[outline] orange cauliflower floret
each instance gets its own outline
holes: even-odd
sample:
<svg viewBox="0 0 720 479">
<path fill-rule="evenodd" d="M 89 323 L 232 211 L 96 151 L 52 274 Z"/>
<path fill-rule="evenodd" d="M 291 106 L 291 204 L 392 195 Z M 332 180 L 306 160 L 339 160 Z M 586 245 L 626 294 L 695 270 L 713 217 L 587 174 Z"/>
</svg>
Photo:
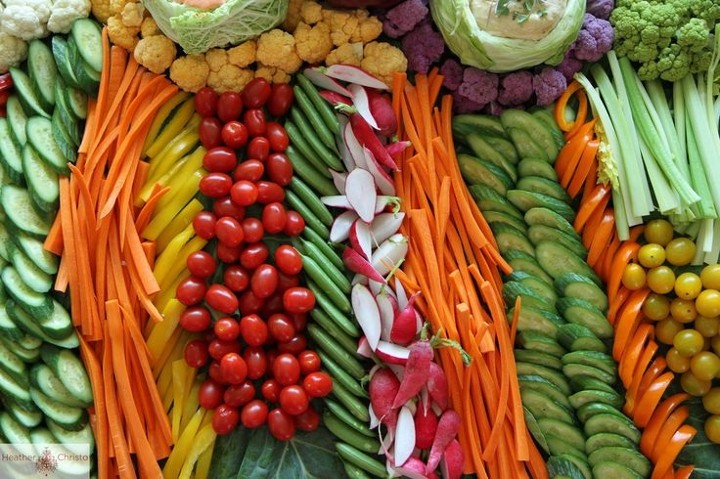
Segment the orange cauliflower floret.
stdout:
<svg viewBox="0 0 720 479">
<path fill-rule="evenodd" d="M 143 17 L 145 9 L 142 3 L 128 3 L 124 5 L 121 11 L 121 16 L 123 24 L 129 27 L 140 27 L 143 21 Z"/>
<path fill-rule="evenodd" d="M 175 59 L 176 53 L 176 48 L 174 42 L 164 35 L 155 35 L 141 39 L 135 48 L 134 55 L 136 61 L 154 73 L 160 74 L 169 68 Z"/>
<path fill-rule="evenodd" d="M 107 23 L 109 39 L 112 43 L 122 47 L 129 51 L 133 51 L 139 40 L 138 35 L 140 31 L 140 27 L 133 27 L 123 24 L 121 14 L 115 14 L 107 19 Z"/>
<path fill-rule="evenodd" d="M 228 63 L 228 54 L 226 50 L 218 48 L 214 48 L 207 51 L 205 55 L 205 60 L 209 67 L 211 72 L 217 72 L 224 66 Z"/>
<path fill-rule="evenodd" d="M 255 40 L 249 40 L 227 50 L 228 62 L 241 68 L 246 67 L 256 61 L 256 56 L 257 46 Z"/>
<path fill-rule="evenodd" d="M 254 77 L 253 71 L 248 69 L 243 69 L 228 63 L 221 67 L 218 71 L 210 71 L 207 81 L 207 85 L 219 92 L 231 91 L 240 92 Z"/>
<path fill-rule="evenodd" d="M 116 12 L 111 11 L 110 0 L 92 0 L 91 5 L 91 11 L 93 16 L 99 21 L 103 23 L 107 23 L 108 19 Z"/>
<path fill-rule="evenodd" d="M 347 11 L 343 11 L 331 9 L 323 9 L 322 13 L 323 17 L 323 21 L 329 25 L 331 30 L 331 38 L 334 45 L 339 46 L 348 43 L 354 32 L 358 27 L 359 23 L 357 16 Z"/>
<path fill-rule="evenodd" d="M 140 26 L 140 33 L 142 37 L 147 37 L 155 35 L 158 35 L 162 33 L 154 19 L 150 16 L 144 18 Z"/>
<path fill-rule="evenodd" d="M 329 53 L 325 60 L 326 65 L 341 64 L 346 64 L 360 66 L 363 56 L 363 44 L 358 42 L 359 43 L 347 43 L 336 48 Z"/>
<path fill-rule="evenodd" d="M 278 29 L 274 29 L 262 34 L 257 41 L 257 60 L 265 65 L 275 67 L 280 69 L 287 73 L 293 73 L 299 69 L 302 64 L 302 60 L 298 55 L 296 50 L 295 39 L 292 34 Z"/>
<path fill-rule="evenodd" d="M 359 42 L 368 43 L 378 38 L 383 30 L 382 22 L 377 17 L 371 16 L 367 16 L 369 17 L 360 19 L 358 26 L 351 35 L 350 40 L 352 42 Z M 368 13 L 364 10 L 357 10 L 361 11 Z"/>
<path fill-rule="evenodd" d="M 300 22 L 294 33 L 297 53 L 300 58 L 305 61 L 312 64 L 318 63 L 323 61 L 333 48 L 333 44 L 330 35 L 330 27 L 324 23 L 318 23 L 312 27 L 304 22 Z"/>
<path fill-rule="evenodd" d="M 183 90 L 191 92 L 196 92 L 206 85 L 210 71 L 204 55 L 190 55 L 178 58 L 172 64 L 170 68 L 170 79 L 174 82 Z"/>
<path fill-rule="evenodd" d="M 323 10 L 320 4 L 314 1 L 310 0 L 305 2 L 302 6 L 300 13 L 301 19 L 305 24 L 313 25 L 323 20 Z"/>
<path fill-rule="evenodd" d="M 295 29 L 301 18 L 301 9 L 306 0 L 289 0 L 288 4 L 288 8 L 286 16 L 281 26 L 284 29 L 288 31 L 292 31 Z"/>
<path fill-rule="evenodd" d="M 272 67 L 260 64 L 255 71 L 255 78 L 261 77 L 266 79 L 269 83 L 288 83 L 292 77 L 290 75 L 282 70 Z"/>
<path fill-rule="evenodd" d="M 387 84 L 391 86 L 394 72 L 405 72 L 407 69 L 407 59 L 401 50 L 385 42 L 371 42 L 364 46 L 364 57 L 361 63 L 361 67 Z"/>
</svg>

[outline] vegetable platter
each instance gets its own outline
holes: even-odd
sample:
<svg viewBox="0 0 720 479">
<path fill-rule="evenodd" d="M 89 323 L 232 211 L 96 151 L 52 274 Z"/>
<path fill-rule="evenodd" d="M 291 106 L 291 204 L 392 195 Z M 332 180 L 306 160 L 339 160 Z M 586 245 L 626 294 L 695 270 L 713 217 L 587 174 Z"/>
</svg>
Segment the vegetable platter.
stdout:
<svg viewBox="0 0 720 479">
<path fill-rule="evenodd" d="M 720 478 L 720 189 L 715 154 L 719 150 L 720 0 L 500 0 L 473 2 L 454 0 L 0 0 L 0 441 L 37 448 L 51 443 L 75 459 L 89 446 L 90 460 L 56 460 L 57 472 L 69 477 L 212 478 L 636 478 Z"/>
</svg>

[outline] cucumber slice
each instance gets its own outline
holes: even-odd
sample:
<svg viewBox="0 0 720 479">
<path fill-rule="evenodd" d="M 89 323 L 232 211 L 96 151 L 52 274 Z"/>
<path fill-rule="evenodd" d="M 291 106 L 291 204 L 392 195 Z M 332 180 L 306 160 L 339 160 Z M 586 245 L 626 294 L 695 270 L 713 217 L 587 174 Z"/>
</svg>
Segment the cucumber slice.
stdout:
<svg viewBox="0 0 720 479">
<path fill-rule="evenodd" d="M 590 331 L 588 328 L 579 324 L 569 323 L 559 326 L 558 338 L 558 342 L 570 351 L 590 351 L 607 352 L 607 345 Z"/>
<path fill-rule="evenodd" d="M 570 222 L 565 218 L 554 211 L 544 207 L 536 207 L 528 210 L 524 215 L 524 219 L 528 225 L 542 225 L 559 230 L 574 238 L 579 240 L 579 236 Z"/>
<path fill-rule="evenodd" d="M 520 231 L 505 224 L 495 223 L 493 230 L 498 246 L 499 250 L 504 257 L 510 250 L 520 251 L 534 257 L 536 253 L 535 248 L 525 235 Z"/>
<path fill-rule="evenodd" d="M 12 94 L 8 99 L 6 105 L 6 116 L 12 136 L 18 148 L 22 147 L 26 142 L 27 138 L 26 137 L 25 125 L 27 121 L 27 116 L 17 96 Z"/>
<path fill-rule="evenodd" d="M 566 354 L 566 350 L 558 343 L 554 337 L 551 337 L 544 334 L 532 331 L 520 331 L 518 334 L 518 341 L 520 345 L 526 349 L 536 352 L 541 352 L 552 357 L 560 361 L 560 364 L 554 363 L 555 369 L 562 369 L 562 361 L 559 360 Z M 545 364 L 550 366 L 550 363 Z"/>
<path fill-rule="evenodd" d="M 22 308 L 35 318 L 44 318 L 53 314 L 53 301 L 49 296 L 33 290 L 24 282 L 21 276 L 15 267 L 11 265 L 5 267 L 1 274 L 1 278 L 10 297 L 14 299 L 18 304 Z"/>
<path fill-rule="evenodd" d="M 562 370 L 562 362 L 558 357 L 539 350 L 530 349 L 523 345 L 524 349 L 514 349 L 514 355 L 516 360 L 526 362 L 544 365 L 557 370 Z"/>
<path fill-rule="evenodd" d="M 77 431 L 71 431 L 64 428 L 51 419 L 47 417 L 46 422 L 48 429 L 57 440 L 65 446 L 70 451 L 76 454 L 85 454 L 94 452 L 95 444 L 93 432 L 89 422 L 81 429 Z"/>
<path fill-rule="evenodd" d="M 27 348 L 20 345 L 18 341 L 5 338 L 0 338 L 0 340 L 5 346 L 10 348 L 21 360 L 27 364 L 35 363 L 40 357 L 39 348 Z M 3 307 L 2 314 L 8 315 L 7 313 Z M 22 337 L 23 339 L 29 337 L 27 334 Z M 23 333 L 21 330 L 20 332 L 21 336 Z"/>
<path fill-rule="evenodd" d="M 46 334 L 35 319 L 26 311 L 22 308 L 13 300 L 9 299 L 5 306 L 7 313 L 17 326 L 28 334 L 39 338 L 43 341 L 62 348 L 72 349 L 79 347 L 79 339 L 74 329 L 65 337 L 58 339 L 53 338 Z"/>
<path fill-rule="evenodd" d="M 63 129 L 67 132 L 72 144 L 76 146 L 80 144 L 82 138 L 82 134 L 78 119 L 76 117 L 73 113 L 67 99 L 68 95 L 66 93 L 67 87 L 65 82 L 60 79 L 59 80 L 56 85 L 56 107 L 53 116 L 58 116 Z"/>
<path fill-rule="evenodd" d="M 514 186 L 514 181 L 503 169 L 488 161 L 480 159 L 470 155 L 461 153 L 457 155 L 458 164 L 463 177 L 468 184 L 472 185 L 479 184 L 483 184 L 492 188 L 501 195 L 505 195 L 509 189 Z"/>
<path fill-rule="evenodd" d="M 11 130 L 9 124 L 9 120 L 0 116 L 0 164 L 11 181 L 18 184 L 24 183 L 24 179 L 22 167 L 22 156 L 19 144 L 12 140 Z"/>
<path fill-rule="evenodd" d="M 617 446 L 608 446 L 596 450 L 587 458 L 593 467 L 601 463 L 611 461 L 616 461 L 623 464 L 643 477 L 649 477 L 652 467 L 650 461 L 642 454 L 636 450 Z"/>
<path fill-rule="evenodd" d="M 512 134 L 512 130 L 521 130 L 539 146 L 552 164 L 558 155 L 559 148 L 550 130 L 545 123 L 526 111 L 517 109 L 505 109 L 500 117 L 501 123 L 506 131 L 510 131 L 511 136 L 515 141 L 517 137 Z"/>
<path fill-rule="evenodd" d="M 575 213 L 573 208 L 566 203 L 553 197 L 537 192 L 518 189 L 507 190 L 507 199 L 514 205 L 523 212 L 535 207 L 545 207 L 556 212 L 570 222 L 574 221 Z"/>
<path fill-rule="evenodd" d="M 532 332 L 542 334 L 552 338 L 557 338 L 560 326 L 564 323 L 563 319 L 555 313 L 544 310 L 522 305 L 518 318 L 518 332 Z M 510 321 L 514 316 L 515 311 L 514 306 L 506 313 Z"/>
<path fill-rule="evenodd" d="M 77 431 L 83 428 L 87 421 L 87 414 L 84 409 L 75 407 L 70 407 L 53 400 L 41 392 L 37 389 L 30 387 L 30 395 L 33 401 L 44 414 L 66 429 L 73 431 Z"/>
<path fill-rule="evenodd" d="M 86 404 L 73 396 L 67 389 L 62 382 L 48 366 L 44 364 L 38 364 L 33 367 L 30 372 L 30 378 L 32 385 L 50 398 L 65 405 L 75 407 L 84 407 Z"/>
<path fill-rule="evenodd" d="M 44 344 L 41 348 L 41 355 L 44 361 L 53 371 L 67 389 L 77 400 L 82 402 L 87 406 L 92 405 L 93 397 L 91 385 L 83 364 L 77 356 L 71 351 Z"/>
<path fill-rule="evenodd" d="M 38 152 L 31 143 L 27 143 L 23 149 L 22 157 L 23 171 L 24 171 L 28 190 L 34 203 L 39 210 L 49 213 L 54 213 L 57 209 L 59 202 L 59 190 L 58 175 L 56 171 L 51 168 L 49 164 L 42 160 Z"/>
<path fill-rule="evenodd" d="M 60 108 L 56 108 L 53 112 L 51 123 L 53 138 L 55 142 L 65 158 L 67 158 L 70 162 L 75 163 L 77 158 L 76 144 L 74 142 L 67 128 L 63 123 L 60 112 Z"/>
<path fill-rule="evenodd" d="M 23 232 L 19 232 L 18 234 L 14 235 L 14 239 L 17 244 L 23 251 L 41 270 L 50 275 L 56 274 L 59 266 L 59 257 L 44 249 L 42 241 Z"/>
<path fill-rule="evenodd" d="M 519 162 L 517 166 L 518 170 L 518 176 L 521 178 L 528 176 L 536 176 L 545 178 L 552 181 L 558 181 L 558 176 L 553 166 L 546 161 L 539 159 L 526 157 Z"/>
<path fill-rule="evenodd" d="M 20 404 L 29 404 L 32 402 L 27 386 L 24 386 L 15 381 L 11 375 L 7 373 L 4 369 L 0 368 L 0 394 L 10 398 Z M 2 428 L 1 424 L 0 428 Z"/>
<path fill-rule="evenodd" d="M 528 237 L 535 246 L 542 241 L 556 242 L 569 250 L 573 254 L 584 260 L 587 256 L 587 250 L 580 240 L 576 236 L 567 234 L 557 229 L 544 225 L 537 225 L 531 225 L 528 229 Z"/>
<path fill-rule="evenodd" d="M 37 92 L 39 93 L 38 98 L 46 111 L 52 111 L 55 101 L 55 83 L 57 82 L 58 74 L 56 63 L 51 49 L 41 40 L 35 40 L 29 42 L 28 53 L 27 66 L 30 78 Z"/>
<path fill-rule="evenodd" d="M 514 163 L 495 150 L 483 137 L 476 133 L 473 133 L 467 136 L 466 140 L 474 155 L 478 158 L 491 163 L 500 168 L 511 178 L 513 182 L 517 182 L 517 172 Z"/>
<path fill-rule="evenodd" d="M 601 287 L 602 283 L 595 272 L 580 258 L 573 254 L 569 254 L 568 250 L 559 244 L 548 241 L 541 241 L 535 247 L 537 261 L 540 265 L 549 275 L 555 279 L 566 273 L 575 273 L 589 278 L 596 284 Z"/>
<path fill-rule="evenodd" d="M 495 136 L 508 139 L 508 137 L 499 118 L 490 115 L 468 114 L 461 114 L 453 116 L 452 125 L 453 134 L 461 140 L 466 136 L 473 132 L 488 136 Z"/>
<path fill-rule="evenodd" d="M 0 343 L 0 369 L 2 369 L 19 385 L 26 388 L 29 386 L 29 374 L 24 362 L 8 347 L 4 343 Z"/>
<path fill-rule="evenodd" d="M 75 116 L 79 119 L 85 119 L 87 115 L 87 111 L 88 97 L 86 93 L 76 88 L 70 88 L 66 89 L 68 96 L 68 103 L 72 110 Z"/>
<path fill-rule="evenodd" d="M 50 225 L 48 219 L 39 215 L 34 209 L 32 200 L 30 194 L 27 189 L 12 185 L 4 185 L 0 191 L 0 203 L 9 221 L 14 227 L 31 235 L 43 237 L 47 236 L 50 229 Z"/>
<path fill-rule="evenodd" d="M 562 186 L 556 181 L 538 176 L 524 176 L 516 183 L 516 188 L 527 191 L 531 191 L 546 195 L 568 204 L 571 202 L 571 198 Z"/>
<path fill-rule="evenodd" d="M 20 101 L 25 111 L 29 115 L 37 115 L 49 118 L 50 116 L 49 111 L 43 107 L 41 101 L 35 91 L 30 78 L 23 70 L 17 67 L 10 67 L 9 69 L 13 81 L 13 85 Z"/>
<path fill-rule="evenodd" d="M 80 87 L 73 71 L 73 65 L 70 59 L 67 42 L 63 36 L 57 35 L 53 35 L 51 43 L 52 50 L 60 77 L 68 86 L 78 88 Z"/>
<path fill-rule="evenodd" d="M 17 326 L 14 322 L 7 314 L 4 304 L 0 306 L 0 337 L 8 341 L 7 345 L 23 337 L 23 333 Z"/>
<path fill-rule="evenodd" d="M 594 306 L 604 313 L 608 310 L 608 300 L 606 295 L 602 289 L 592 280 L 585 276 L 570 272 L 560 275 L 555 281 L 554 286 L 557 292 L 563 296 L 581 299 L 586 301 Z"/>
<path fill-rule="evenodd" d="M 578 298 L 564 297 L 557 301 L 557 308 L 559 313 L 570 323 L 580 324 L 586 327 L 590 330 L 598 337 L 602 339 L 608 339 L 613 337 L 614 331 L 613 327 L 608 321 L 602 311 L 587 301 Z"/>
<path fill-rule="evenodd" d="M 0 412 L 0 430 L 10 443 L 15 444 L 30 444 L 31 441 L 29 428 L 21 424 L 17 421 L 7 412 Z"/>
<path fill-rule="evenodd" d="M 28 143 L 34 146 L 41 158 L 51 167 L 60 174 L 66 174 L 70 172 L 67 166 L 68 159 L 63 155 L 62 151 L 55 140 L 52 131 L 52 121 L 43 117 L 33 117 L 28 120 L 26 128 Z"/>
<path fill-rule="evenodd" d="M 553 382 L 538 374 L 520 374 L 518 378 L 520 389 L 532 389 L 540 392 L 554 402 L 561 404 L 566 408 L 570 408 L 572 407 L 566 395 Z"/>
<path fill-rule="evenodd" d="M 71 36 L 77 45 L 79 53 L 83 60 L 89 64 L 95 72 L 101 72 L 103 63 L 102 42 L 102 34 L 99 25 L 93 20 L 86 18 L 80 18 L 73 23 L 71 32 Z"/>
</svg>

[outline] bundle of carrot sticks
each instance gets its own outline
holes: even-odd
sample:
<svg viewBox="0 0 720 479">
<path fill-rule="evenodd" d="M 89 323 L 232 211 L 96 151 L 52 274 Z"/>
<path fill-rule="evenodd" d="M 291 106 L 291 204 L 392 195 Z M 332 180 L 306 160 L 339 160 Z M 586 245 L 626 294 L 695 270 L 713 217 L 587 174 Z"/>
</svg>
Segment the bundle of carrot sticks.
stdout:
<svg viewBox="0 0 720 479">
<path fill-rule="evenodd" d="M 70 165 L 71 175 L 60 180 L 60 209 L 44 247 L 62 257 L 55 287 L 59 291 L 69 290 L 73 322 L 80 336 L 81 354 L 91 379 L 95 403 L 90 415 L 97 444 L 98 477 L 163 478 L 158 461 L 170 454 L 172 439 L 170 424 L 155 382 L 150 355 L 143 334 L 148 320 L 161 321 L 162 317 L 150 299 L 160 289 L 153 273 L 155 243 L 142 240 L 140 233 L 151 216 L 151 210 L 166 189 L 155 189 L 151 200 L 140 210 L 132 202 L 145 182 L 148 165 L 140 159 L 145 138 L 157 112 L 163 104 L 177 92 L 177 87 L 165 77 L 145 70 L 122 48 L 109 45 L 106 27 L 103 33 L 103 66 L 98 97 L 89 101 L 86 126 L 76 165 Z"/>
<path fill-rule="evenodd" d="M 463 421 L 459 436 L 465 459 L 465 472 L 483 478 L 543 478 L 548 476 L 544 460 L 531 438 L 525 424 L 513 353 L 515 331 L 507 320 L 501 290 L 502 285 L 501 272 L 507 273 L 511 269 L 499 253 L 492 232 L 466 187 L 457 164 L 451 130 L 452 98 L 446 95 L 436 106 L 443 77 L 435 69 L 428 75 L 415 75 L 414 85 L 402 74 L 396 74 L 393 85 L 393 103 L 400 125 L 400 137 L 413 145 L 403 153 L 395 179 L 397 191 L 408 218 L 402 231 L 411 238 L 409 253 L 397 277 L 410 292 L 421 291 L 418 307 L 437 335 L 458 342 L 473 359 L 469 366 L 464 365 L 458 352 L 450 348 L 438 349 L 440 361 L 448 377 L 451 407 L 458 412 Z"/>
</svg>

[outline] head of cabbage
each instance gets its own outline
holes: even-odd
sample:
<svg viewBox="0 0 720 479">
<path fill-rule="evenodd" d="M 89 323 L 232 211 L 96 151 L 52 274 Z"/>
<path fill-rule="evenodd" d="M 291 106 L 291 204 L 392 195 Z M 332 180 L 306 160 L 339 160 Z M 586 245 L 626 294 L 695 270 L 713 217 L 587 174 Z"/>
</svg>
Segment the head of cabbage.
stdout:
<svg viewBox="0 0 720 479">
<path fill-rule="evenodd" d="M 458 56 L 463 64 L 498 73 L 509 72 L 543 64 L 556 65 L 561 62 L 566 51 L 575 40 L 583 23 L 586 0 L 430 0 L 431 15 L 450 49 Z"/>
<path fill-rule="evenodd" d="M 163 33 L 182 47 L 186 54 L 202 53 L 212 48 L 238 44 L 271 29 L 283 21 L 287 14 L 289 0 L 226 0 L 218 6 L 207 10 L 198 8 L 172 0 L 141 0 L 145 7 L 150 13 Z"/>
</svg>

